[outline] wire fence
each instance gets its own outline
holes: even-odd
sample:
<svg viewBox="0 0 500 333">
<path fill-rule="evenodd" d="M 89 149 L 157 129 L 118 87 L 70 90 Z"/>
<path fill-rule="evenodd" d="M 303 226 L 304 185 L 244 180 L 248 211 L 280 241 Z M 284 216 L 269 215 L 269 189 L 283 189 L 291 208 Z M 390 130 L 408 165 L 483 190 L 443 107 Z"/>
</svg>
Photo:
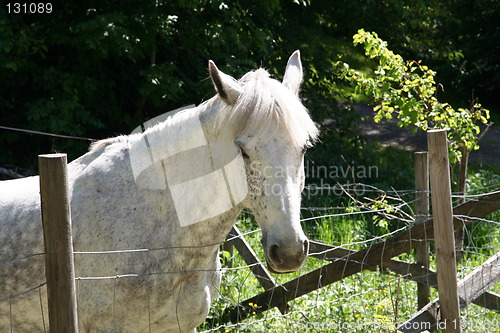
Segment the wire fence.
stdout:
<svg viewBox="0 0 500 333">
<path fill-rule="evenodd" d="M 346 266 L 345 278 L 323 287 L 318 280 L 318 289 L 288 303 L 286 311 L 281 312 L 276 308 L 260 312 L 261 304 L 251 304 L 256 309 L 244 321 L 231 323 L 231 319 L 226 314 L 257 294 L 265 291 L 250 269 L 258 265 L 266 266 L 263 261 L 247 264 L 237 252 L 231 258 L 225 252 L 221 259 L 226 262 L 231 261 L 233 266 L 223 266 L 220 270 L 223 274 L 223 282 L 218 290 L 219 297 L 213 304 L 207 321 L 200 326 L 201 332 L 253 332 L 264 331 L 287 332 L 292 331 L 335 332 L 339 331 L 358 332 L 391 332 L 416 311 L 416 281 L 426 281 L 428 285 L 435 286 L 435 271 L 430 268 L 417 277 L 410 268 L 414 260 L 414 254 L 410 252 L 399 255 L 393 265 L 401 265 L 401 269 L 375 267 L 365 258 L 357 264 L 367 267 L 356 274 L 350 275 Z M 310 253 L 311 257 L 326 256 L 333 251 L 339 252 L 332 261 L 341 261 L 352 253 L 408 230 L 415 224 L 412 217 L 415 191 L 408 190 L 400 191 L 383 191 L 372 186 L 360 184 L 351 184 L 344 187 L 346 197 L 350 202 L 349 206 L 313 207 L 303 207 L 302 223 L 309 238 L 330 246 L 325 250 Z M 489 219 L 459 215 L 454 218 L 474 221 L 466 229 L 465 259 L 459 266 L 458 273 L 459 279 L 463 278 L 492 255 L 500 251 L 500 241 L 499 214 L 493 214 Z M 478 306 L 469 306 L 462 311 L 463 323 L 468 332 L 483 332 L 500 328 L 499 309 Z M 39 299 L 42 327 L 46 328 L 47 319 L 41 294 L 46 282 L 41 282 L 13 295 L 0 295 L 0 318 L 7 318 L 7 330 L 13 331 L 12 314 L 13 304 L 17 298 L 30 293 Z M 216 272 L 212 270 L 196 269 L 191 271 L 125 272 L 104 276 L 76 276 L 77 282 L 147 278 L 199 272 Z M 251 211 L 242 213 L 239 224 L 243 229 L 243 236 L 258 254 L 263 259 L 260 243 L 260 233 L 253 221 Z M 173 247 L 112 250 L 105 249 L 93 252 L 74 252 L 77 263 L 78 256 L 127 254 L 134 255 L 165 251 L 177 251 L 193 247 L 177 246 Z M 276 285 L 283 286 L 289 281 L 314 270 L 321 269 L 326 261 L 310 258 L 299 272 L 276 277 Z M 21 254 L 19 258 L 0 264 L 0 269 L 6 274 L 13 265 L 40 257 L 44 253 Z M 355 197 L 353 192 L 348 192 L 355 187 L 363 186 L 368 196 L 361 198 Z M 369 194 L 383 197 L 387 202 L 379 208 L 373 208 L 377 202 Z M 201 244 L 194 248 L 222 246 L 221 243 Z M 464 197 L 469 200 L 476 200 L 483 195 L 471 194 Z M 477 191 L 499 188 L 491 185 Z M 226 242 L 233 242 L 238 237 L 229 237 Z M 420 237 L 408 241 L 422 242 Z M 437 293 L 432 290 L 432 296 L 437 298 Z M 454 195 L 457 200 L 465 196 Z M 424 240 L 433 240 L 431 235 Z M 113 321 L 123 319 L 113 317 Z M 118 303 L 112 307 L 120 308 Z"/>
<path fill-rule="evenodd" d="M 223 275 L 223 282 L 218 290 L 219 298 L 213 303 L 208 319 L 200 327 L 201 332 L 286 332 L 295 331 L 328 332 L 392 332 L 416 311 L 416 281 L 423 281 L 431 287 L 436 287 L 436 273 L 433 269 L 435 259 L 431 258 L 431 267 L 423 268 L 414 264 L 416 255 L 411 251 L 402 253 L 381 265 L 373 265 L 369 252 L 353 265 L 348 258 L 356 252 L 373 246 L 409 230 L 417 223 L 413 207 L 415 203 L 415 190 L 382 190 L 373 186 L 359 183 L 349 183 L 324 186 L 307 185 L 304 197 L 311 203 L 319 202 L 302 208 L 303 216 L 301 220 L 308 237 L 324 244 L 310 253 L 310 258 L 298 273 L 275 277 L 277 286 L 282 288 L 290 282 L 315 270 L 324 270 L 320 276 L 329 274 L 324 262 L 340 262 L 341 278 L 335 283 L 324 285 L 319 278 L 315 290 L 286 303 L 283 307 L 260 311 L 265 304 L 243 303 L 265 290 L 253 270 L 257 266 L 265 266 L 261 259 L 249 264 L 237 252 L 232 256 L 223 251 L 222 259 L 226 263 L 219 270 Z M 494 214 L 488 219 L 455 213 L 454 219 L 471 222 L 465 230 L 466 241 L 463 260 L 458 267 L 458 278 L 463 279 L 494 254 L 500 252 L 500 214 Z M 258 254 L 258 258 L 264 258 L 260 244 L 260 232 L 253 221 L 251 212 L 243 212 L 239 224 L 243 229 L 242 235 L 230 237 L 224 242 L 185 247 L 184 246 L 74 252 L 77 261 L 79 256 L 115 256 L 124 254 L 138 256 L 197 248 L 218 247 L 244 237 Z M 495 294 L 500 288 L 496 287 L 474 306 L 469 306 L 462 310 L 462 324 L 467 332 L 491 332 L 500 330 L 500 295 Z M 0 283 L 0 331 L 15 331 L 13 312 L 28 310 L 16 307 L 28 294 L 36 298 L 41 328 L 47 333 L 47 313 L 45 309 L 44 290 L 47 282 L 39 281 L 14 294 L 4 294 Z M 95 282 L 100 283 L 113 282 L 109 285 L 113 298 L 111 317 L 113 322 L 126 320 L 117 316 L 120 305 L 117 299 L 117 281 L 158 277 L 168 279 L 173 275 L 216 271 L 203 269 L 184 271 L 122 272 L 112 275 L 76 277 L 77 283 Z M 21 254 L 16 258 L 0 264 L 0 277 L 8 275 L 9 270 L 33 266 L 33 261 L 43 257 L 44 253 Z M 500 187 L 500 175 L 491 184 L 470 188 L 467 195 L 452 193 L 454 203 L 464 200 L 479 200 L 484 194 Z M 0 129 L 88 141 L 97 141 L 90 138 L 78 137 L 0 126 Z M 232 323 L 229 314 L 243 305 L 254 309 L 245 320 Z M 152 331 L 150 300 L 133 311 L 143 311 L 149 319 L 149 331 Z M 325 200 L 317 200 L 319 196 L 336 199 L 342 198 L 343 205 L 325 205 Z M 0 173 L 13 178 L 24 177 L 18 172 L 0 168 Z M 406 242 L 432 241 L 432 234 L 422 237 L 408 238 Z M 482 267 L 485 279 L 492 274 L 488 267 Z M 349 270 L 356 265 L 360 267 L 355 275 Z M 431 327 L 419 326 L 417 330 L 422 331 Z M 431 297 L 438 297 L 434 289 Z M 33 274 L 27 270 L 25 274 Z"/>
<path fill-rule="evenodd" d="M 227 331 L 245 331 L 246 324 L 252 327 L 252 331 L 306 331 L 394 332 L 395 328 L 416 311 L 416 281 L 426 281 L 428 285 L 435 287 L 437 283 L 435 271 L 428 270 L 426 274 L 416 276 L 410 269 L 391 272 L 391 268 L 385 270 L 369 271 L 370 264 L 366 264 L 368 269 L 355 276 L 350 276 L 335 284 L 318 290 L 294 301 L 293 308 L 287 314 L 281 314 L 277 310 L 265 312 L 262 317 L 254 316 L 241 324 L 217 325 L 217 313 L 213 317 L 212 328 L 205 329 L 206 333 L 223 329 Z M 467 274 L 500 250 L 498 223 L 499 214 L 495 214 L 491 219 L 477 218 L 456 214 L 454 218 L 474 221 L 466 231 L 468 242 L 465 249 L 465 260 L 459 265 L 458 275 L 459 279 L 465 278 Z M 499 304 L 497 299 L 496 308 L 488 308 L 481 305 L 469 307 L 462 311 L 463 321 L 462 326 L 469 332 L 486 332 L 500 329 Z M 345 213 L 323 214 L 327 211 L 345 210 L 345 207 L 305 207 L 304 211 L 320 213 L 320 215 L 302 219 L 306 223 L 319 220 L 325 220 L 334 225 L 336 219 L 347 218 L 351 221 L 368 214 L 374 216 L 405 207 L 401 203 L 391 208 L 369 210 L 366 205 L 354 206 L 360 210 Z M 328 242 L 335 249 L 350 249 L 354 251 L 364 247 L 368 248 L 373 244 L 410 229 L 410 223 L 380 235 L 375 235 L 351 242 L 342 242 L 346 230 L 340 229 L 336 238 L 335 233 L 324 239 L 322 232 L 311 235 L 324 242 Z M 223 285 L 232 287 L 221 291 L 223 307 L 234 307 L 244 302 L 249 296 L 246 290 L 252 290 L 252 275 L 246 274 L 241 277 L 241 281 L 228 275 L 228 280 Z M 403 253 L 399 258 L 409 262 L 414 262 L 414 253 Z M 480 195 L 467 195 L 467 199 L 478 199 Z M 422 242 L 421 237 L 409 241 Z M 332 250 L 326 250 L 315 254 L 325 254 Z M 244 290 L 233 286 L 244 285 Z M 421 324 L 422 331 L 426 328 L 425 324 Z M 431 235 L 424 240 L 433 240 Z M 435 290 L 432 297 L 437 297 Z M 226 297 L 229 293 L 234 297 Z M 360 264 L 365 265 L 364 259 Z"/>
</svg>

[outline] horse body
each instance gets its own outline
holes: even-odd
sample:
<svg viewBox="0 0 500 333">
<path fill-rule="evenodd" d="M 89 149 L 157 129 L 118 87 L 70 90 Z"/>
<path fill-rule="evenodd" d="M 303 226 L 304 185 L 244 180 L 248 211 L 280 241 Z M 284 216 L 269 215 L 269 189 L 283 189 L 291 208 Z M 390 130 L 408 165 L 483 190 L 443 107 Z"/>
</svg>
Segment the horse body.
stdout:
<svg viewBox="0 0 500 333">
<path fill-rule="evenodd" d="M 198 107 L 184 111 L 140 134 L 104 140 L 96 144 L 88 153 L 68 164 L 68 175 L 72 221 L 79 323 L 81 332 L 191 332 L 205 319 L 220 282 L 221 276 L 218 249 L 243 208 L 248 207 L 256 213 L 256 219 L 263 230 L 263 243 L 269 268 L 275 272 L 282 273 L 298 269 L 307 255 L 307 240 L 299 225 L 300 193 L 303 183 L 303 146 L 317 135 L 314 125 L 303 108 L 298 110 L 295 120 L 271 110 L 264 110 L 267 114 L 255 116 L 255 110 L 278 108 L 280 112 L 291 112 L 287 99 L 266 101 L 282 89 L 282 85 L 261 72 L 252 72 L 238 82 L 221 72 L 211 63 L 210 72 L 218 95 Z M 138 185 L 131 154 L 144 136 L 159 133 L 166 135 L 176 126 L 182 126 L 189 117 L 199 117 L 206 141 L 229 143 L 227 150 L 218 153 L 224 155 L 233 150 L 242 153 L 249 192 L 240 203 L 231 198 L 233 206 L 222 213 L 197 223 L 180 225 L 173 192 L 170 188 L 144 188 Z M 0 264 L 9 263 L 0 268 L 0 300 L 41 285 L 45 280 L 43 255 L 34 255 L 43 252 L 38 176 L 0 183 Z M 48 326 L 45 286 L 0 302 L 0 331 L 41 332 Z M 292 87 L 292 93 L 284 97 L 294 98 L 293 106 L 300 105 L 293 89 L 300 83 L 293 72 L 300 63 L 297 52 L 289 62 L 287 91 Z M 293 169 L 284 176 L 267 175 L 263 168 L 286 167 Z M 251 85 L 259 81 L 271 85 L 255 93 Z M 210 203 L 201 203 L 192 210 L 199 210 L 202 216 Z M 265 187 L 277 185 L 281 193 L 269 193 Z M 225 179 L 231 184 L 236 176 L 226 170 Z M 167 172 L 161 163 L 150 169 L 159 172 Z M 298 126 L 300 131 L 286 131 L 287 127 Z M 258 129 L 266 131 L 266 135 L 258 135 Z M 309 127 L 304 129 L 304 119 L 308 121 Z M 185 195 L 197 196 L 196 190 Z M 30 257 L 15 262 L 22 256 Z"/>
<path fill-rule="evenodd" d="M 75 272 L 77 277 L 101 277 L 132 276 L 97 280 L 77 280 L 79 319 L 83 332 L 146 332 L 157 327 L 159 331 L 191 331 L 206 317 L 210 303 L 220 280 L 218 268 L 217 245 L 205 248 L 188 248 L 192 245 L 213 244 L 223 241 L 238 213 L 241 208 L 236 208 L 220 217 L 204 222 L 206 229 L 201 229 L 196 225 L 182 228 L 168 223 L 172 210 L 163 190 L 152 191 L 138 189 L 131 174 L 125 144 L 117 143 L 87 154 L 68 165 L 75 251 L 125 250 L 130 249 L 159 249 L 143 252 L 108 254 L 75 254 Z M 38 177 L 32 177 L 17 181 L 8 181 L 2 184 L 2 193 L 9 193 L 9 199 L 2 198 L 2 219 L 16 221 L 16 224 L 1 225 L 2 262 L 14 261 L 21 254 L 42 253 L 43 249 L 38 183 Z M 12 320 L 14 331 L 29 332 L 42 332 L 42 319 L 41 298 L 45 307 L 46 293 L 42 287 L 43 296 L 35 291 L 11 299 L 10 305 L 7 301 L 0 304 L 0 331 L 8 331 Z M 43 256 L 36 256 L 19 261 L 0 270 L 0 297 L 16 294 L 37 286 L 45 281 Z M 127 206 L 117 205 L 113 197 L 127 198 Z M 108 168 L 124 168 L 110 177 Z M 220 229 L 221 234 L 206 231 Z"/>
</svg>

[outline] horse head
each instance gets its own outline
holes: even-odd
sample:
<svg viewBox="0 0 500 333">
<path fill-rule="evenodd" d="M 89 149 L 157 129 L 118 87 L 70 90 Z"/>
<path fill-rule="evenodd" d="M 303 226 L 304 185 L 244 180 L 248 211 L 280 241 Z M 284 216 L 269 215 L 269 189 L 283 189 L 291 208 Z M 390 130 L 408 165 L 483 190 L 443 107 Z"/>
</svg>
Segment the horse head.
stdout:
<svg viewBox="0 0 500 333">
<path fill-rule="evenodd" d="M 266 70 L 260 69 L 248 73 L 238 81 L 220 71 L 213 62 L 209 61 L 209 72 L 218 96 L 226 105 L 228 110 L 227 123 L 231 123 L 230 128 L 234 129 L 234 143 L 241 152 L 244 161 L 248 186 L 248 194 L 242 205 L 253 211 L 257 222 L 262 230 L 262 241 L 268 266 L 271 271 L 277 273 L 286 273 L 298 270 L 308 255 L 309 242 L 300 225 L 300 215 L 301 193 L 304 187 L 304 155 L 306 150 L 318 136 L 318 129 L 297 96 L 302 79 L 302 68 L 299 51 L 295 51 L 289 59 L 282 83 L 271 78 Z"/>
</svg>

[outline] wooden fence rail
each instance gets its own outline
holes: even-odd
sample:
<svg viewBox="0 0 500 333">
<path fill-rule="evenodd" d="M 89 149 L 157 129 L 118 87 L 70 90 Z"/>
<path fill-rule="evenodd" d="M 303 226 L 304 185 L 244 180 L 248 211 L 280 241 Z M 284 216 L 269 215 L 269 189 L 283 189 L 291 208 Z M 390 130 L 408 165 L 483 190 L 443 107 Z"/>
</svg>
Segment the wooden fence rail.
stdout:
<svg viewBox="0 0 500 333">
<path fill-rule="evenodd" d="M 500 252 L 499 252 L 469 274 L 462 280 L 458 284 L 457 290 L 460 302 L 459 305 L 461 310 L 473 302 L 479 305 L 485 306 L 485 300 L 490 300 L 491 304 L 488 308 L 493 309 L 493 304 L 495 304 L 494 310 L 498 310 L 499 301 L 500 299 L 497 295 L 487 292 L 496 282 L 500 281 Z M 429 303 L 414 316 L 399 327 L 398 330 L 404 333 L 416 333 L 421 331 L 420 328 L 425 327 L 431 329 L 440 328 L 444 330 L 459 330 L 461 326 L 459 321 L 447 321 L 438 315 L 439 298 L 438 298 Z M 492 302 L 493 298 L 496 301 Z"/>
</svg>

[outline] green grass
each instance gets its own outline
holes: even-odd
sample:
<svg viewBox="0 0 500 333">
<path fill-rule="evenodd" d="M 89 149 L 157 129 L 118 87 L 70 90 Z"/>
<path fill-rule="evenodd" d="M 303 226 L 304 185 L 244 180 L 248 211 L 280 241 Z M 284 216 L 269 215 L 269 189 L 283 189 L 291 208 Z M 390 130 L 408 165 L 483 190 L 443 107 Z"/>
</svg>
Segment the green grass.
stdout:
<svg viewBox="0 0 500 333">
<path fill-rule="evenodd" d="M 218 319 L 225 309 L 233 306 L 264 291 L 248 268 L 225 272 L 220 290 L 220 296 L 214 303 L 207 323 L 200 327 L 199 331 L 221 326 L 216 332 L 394 332 L 395 323 L 402 323 L 417 311 L 416 284 L 396 274 L 383 274 L 377 271 L 364 271 L 291 301 L 288 313 L 284 316 L 275 308 L 261 314 L 257 314 L 236 325 L 222 322 Z M 353 250 L 358 250 L 369 245 L 370 240 L 405 226 L 400 221 L 381 218 L 374 214 L 353 214 L 360 210 L 352 200 L 344 197 L 318 195 L 304 197 L 303 207 L 341 207 L 317 211 L 303 210 L 303 217 L 317 216 L 350 212 L 351 215 L 338 215 L 303 222 L 303 227 L 309 238 L 336 246 L 343 246 Z M 465 254 L 464 260 L 458 267 L 459 279 L 463 277 L 500 250 L 500 213 L 496 212 L 483 221 L 477 221 L 467 227 Z M 472 304 L 462 311 L 462 324 L 465 328 L 463 332 L 500 332 L 500 315 Z M 499 187 L 500 179 L 498 169 L 470 166 L 468 185 L 470 194 L 482 193 Z M 279 283 L 284 283 L 298 276 L 318 268 L 328 262 L 309 258 L 299 272 L 285 275 L 273 275 Z M 262 260 L 264 258 L 260 241 L 260 232 L 247 234 L 246 238 Z M 239 228 L 244 232 L 258 229 L 250 214 L 244 214 L 238 223 Z M 411 155 L 393 162 L 393 168 L 405 168 L 407 173 L 413 173 Z M 377 186 L 390 191 L 393 177 L 371 179 Z M 236 251 L 233 260 L 233 267 L 247 266 Z M 406 253 L 397 259 L 415 262 L 414 253 Z M 414 198 L 411 193 L 401 193 L 404 200 L 410 201 Z M 391 170 L 390 166 L 382 165 L 388 173 L 397 174 L 401 170 Z M 387 151 L 383 154 L 404 156 L 404 152 Z M 431 255 L 431 267 L 435 269 L 435 256 Z M 500 293 L 500 285 L 496 284 L 492 291 Z M 432 298 L 438 297 L 437 291 L 432 289 Z M 410 185 L 400 188 L 411 189 Z M 369 197 L 377 195 L 365 194 Z"/>
</svg>

